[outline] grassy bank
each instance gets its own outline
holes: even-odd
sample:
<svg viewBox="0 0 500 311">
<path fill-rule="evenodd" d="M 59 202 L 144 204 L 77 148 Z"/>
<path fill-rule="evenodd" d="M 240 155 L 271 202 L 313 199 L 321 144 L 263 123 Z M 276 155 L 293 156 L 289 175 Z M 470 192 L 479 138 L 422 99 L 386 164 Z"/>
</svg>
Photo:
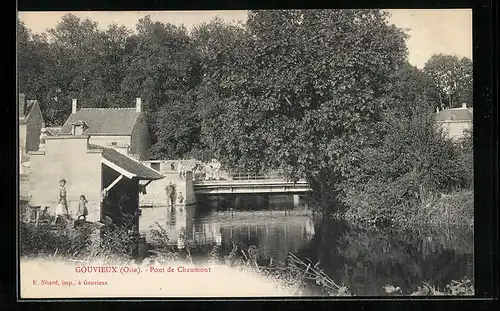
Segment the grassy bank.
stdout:
<svg viewBox="0 0 500 311">
<path fill-rule="evenodd" d="M 445 226 L 474 226 L 474 192 L 471 190 L 462 190 L 447 194 L 443 194 L 431 196 L 430 195 L 414 206 L 409 205 L 404 208 L 394 208 L 388 207 L 384 209 L 374 209 L 367 204 L 359 204 L 355 207 L 350 208 L 345 211 L 340 211 L 332 215 L 336 218 L 345 219 L 363 225 L 375 225 L 383 227 L 435 227 L 437 228 Z"/>
<path fill-rule="evenodd" d="M 277 262 L 271 261 L 264 264 L 259 260 L 259 251 L 255 246 L 251 246 L 247 249 L 242 249 L 234 242 L 230 252 L 224 255 L 220 246 L 207 247 L 203 252 L 202 260 L 194 255 L 195 249 L 194 245 L 187 243 L 183 249 L 179 249 L 171 244 L 165 229 L 160 226 L 152 230 L 151 235 L 156 243 L 156 247 L 141 265 L 165 266 L 183 262 L 192 265 L 196 265 L 202 263 L 219 267 L 226 267 L 244 275 L 251 275 L 267 283 L 278 284 L 281 291 L 295 295 L 352 296 L 349 284 L 339 284 L 324 272 L 319 262 L 312 262 L 298 257 L 290 252 L 285 262 Z M 114 264 L 132 265 L 136 263 L 133 255 L 136 241 L 124 231 L 118 228 L 105 234 L 100 239 L 96 233 L 96 229 L 92 226 L 76 229 L 69 225 L 55 229 L 45 226 L 37 226 L 23 223 L 21 227 L 21 255 L 23 259 L 36 258 L 48 259 L 85 264 L 89 264 L 96 261 L 105 263 Z M 465 279 L 451 282 L 448 286 L 441 288 L 435 288 L 431 282 L 422 283 L 420 287 L 404 292 L 396 286 L 388 285 L 384 288 L 386 295 L 470 295 L 474 290 L 472 281 Z"/>
</svg>

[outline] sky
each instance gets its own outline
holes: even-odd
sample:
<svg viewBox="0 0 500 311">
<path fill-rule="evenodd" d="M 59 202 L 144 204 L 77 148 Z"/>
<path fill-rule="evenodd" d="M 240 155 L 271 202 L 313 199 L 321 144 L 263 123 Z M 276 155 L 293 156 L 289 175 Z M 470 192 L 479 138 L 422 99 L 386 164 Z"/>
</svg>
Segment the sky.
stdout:
<svg viewBox="0 0 500 311">
<path fill-rule="evenodd" d="M 442 53 L 455 55 L 459 57 L 467 57 L 472 59 L 472 9 L 420 9 L 416 10 L 402 9 L 388 10 L 391 14 L 389 23 L 408 30 L 410 37 L 407 41 L 409 53 L 409 63 L 422 69 L 427 60 L 434 54 Z M 245 22 L 247 11 L 232 10 L 230 11 L 117 11 L 43 12 L 19 12 L 19 19 L 35 33 L 42 33 L 56 25 L 64 14 L 71 13 L 83 19 L 88 18 L 97 22 L 101 28 L 105 29 L 112 23 L 123 25 L 130 29 L 134 30 L 139 19 L 147 15 L 154 21 L 166 22 L 178 25 L 182 24 L 189 29 L 203 22 L 208 22 L 217 16 L 229 22 Z"/>
</svg>

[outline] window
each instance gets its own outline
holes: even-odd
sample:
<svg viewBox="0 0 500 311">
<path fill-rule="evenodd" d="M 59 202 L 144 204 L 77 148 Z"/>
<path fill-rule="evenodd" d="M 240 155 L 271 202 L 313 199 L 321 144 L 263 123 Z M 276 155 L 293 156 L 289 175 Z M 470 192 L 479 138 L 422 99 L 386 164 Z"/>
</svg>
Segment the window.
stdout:
<svg viewBox="0 0 500 311">
<path fill-rule="evenodd" d="M 117 146 L 117 142 L 111 142 L 112 147 L 113 146 Z"/>
<path fill-rule="evenodd" d="M 151 168 L 157 171 L 161 170 L 160 169 L 160 163 L 151 163 Z"/>
</svg>

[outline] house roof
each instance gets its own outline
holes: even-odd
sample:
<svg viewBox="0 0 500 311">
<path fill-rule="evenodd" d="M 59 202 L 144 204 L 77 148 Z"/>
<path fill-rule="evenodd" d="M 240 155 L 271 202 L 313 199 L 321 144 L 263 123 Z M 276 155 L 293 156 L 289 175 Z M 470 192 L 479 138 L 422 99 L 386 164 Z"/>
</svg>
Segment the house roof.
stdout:
<svg viewBox="0 0 500 311">
<path fill-rule="evenodd" d="M 156 171 L 142 164 L 134 159 L 123 154 L 119 152 L 114 149 L 91 144 L 89 144 L 89 149 L 94 150 L 102 150 L 102 157 L 106 160 L 110 162 L 112 166 L 116 166 L 117 169 L 125 171 L 126 175 L 131 176 L 143 180 L 156 180 L 164 178 L 164 176 Z M 110 168 L 116 169 L 112 167 Z"/>
<path fill-rule="evenodd" d="M 20 123 L 24 123 L 29 116 L 30 113 L 34 107 L 38 107 L 38 109 L 40 109 L 39 104 L 37 100 L 26 100 L 25 105 L 24 112 L 24 116 L 20 116 L 19 121 L 20 119 Z"/>
<path fill-rule="evenodd" d="M 456 108 L 454 109 L 446 109 L 441 111 L 436 114 L 436 121 L 472 121 L 473 115 L 472 110 L 467 108 Z"/>
<path fill-rule="evenodd" d="M 26 102 L 25 115 L 28 116 L 32 108 L 38 105 L 39 105 L 37 100 L 27 100 Z"/>
<path fill-rule="evenodd" d="M 46 131 L 49 137 L 50 136 L 54 136 L 58 135 L 61 129 L 61 127 L 46 127 Z"/>
<path fill-rule="evenodd" d="M 72 126 L 75 122 L 81 121 L 85 122 L 89 127 L 83 133 L 90 135 L 130 135 L 137 120 L 140 113 L 136 111 L 136 108 L 82 108 L 75 113 L 71 114 L 61 129 L 60 134 L 63 135 L 67 135 L 71 134 Z"/>
</svg>

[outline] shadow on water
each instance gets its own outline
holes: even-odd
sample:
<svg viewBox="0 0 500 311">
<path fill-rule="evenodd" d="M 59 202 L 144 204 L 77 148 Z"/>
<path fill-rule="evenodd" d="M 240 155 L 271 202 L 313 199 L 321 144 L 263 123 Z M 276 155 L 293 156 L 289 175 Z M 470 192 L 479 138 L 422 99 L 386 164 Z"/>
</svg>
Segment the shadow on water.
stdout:
<svg viewBox="0 0 500 311">
<path fill-rule="evenodd" d="M 455 228 L 454 232 L 426 231 L 386 231 L 358 227 L 345 221 L 331 220 L 324 220 L 314 226 L 316 234 L 308 245 L 300 250 L 297 256 L 309 258 L 315 262 L 319 261 L 324 270 L 332 279 L 349 286 L 354 295 L 380 295 L 384 294 L 383 286 L 387 285 L 400 286 L 404 292 L 409 293 L 416 290 L 424 281 L 442 289 L 453 280 L 459 280 L 465 277 L 473 279 L 473 232 L 468 228 Z"/>
<path fill-rule="evenodd" d="M 165 208 L 144 209 L 141 218 L 141 230 L 147 232 L 149 227 L 157 221 L 168 231 L 169 239 L 174 245 L 179 237 L 179 233 L 184 227 L 188 239 L 195 247 L 193 251 L 196 261 L 206 260 L 215 245 L 219 245 L 221 257 L 230 253 L 233 241 L 243 250 L 254 244 L 259 250 L 259 264 L 266 264 L 271 260 L 284 262 L 289 252 L 314 263 L 319 262 L 320 267 L 337 283 L 342 283 L 348 286 L 354 295 L 384 295 L 383 286 L 388 285 L 400 286 L 405 293 L 410 293 L 424 282 L 428 282 L 440 289 L 452 281 L 467 277 L 473 280 L 473 231 L 469 228 L 456 228 L 450 231 L 436 231 L 419 229 L 403 231 L 380 230 L 372 228 L 363 228 L 344 221 L 328 219 L 313 220 L 302 206 L 294 206 L 288 202 L 276 202 L 271 209 L 268 202 L 265 206 L 259 204 L 257 209 L 245 208 L 240 204 L 237 210 L 232 207 L 221 209 L 196 206 L 172 210 Z"/>
</svg>

